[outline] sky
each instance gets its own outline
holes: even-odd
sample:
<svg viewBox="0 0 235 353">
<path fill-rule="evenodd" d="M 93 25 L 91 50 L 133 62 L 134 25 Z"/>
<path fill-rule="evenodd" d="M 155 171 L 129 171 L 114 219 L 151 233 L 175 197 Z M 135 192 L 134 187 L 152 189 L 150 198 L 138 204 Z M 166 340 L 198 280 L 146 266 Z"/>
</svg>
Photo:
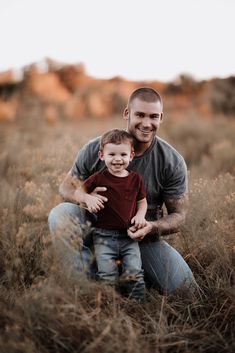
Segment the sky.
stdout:
<svg viewBox="0 0 235 353">
<path fill-rule="evenodd" d="M 165 82 L 174 80 L 181 74 L 188 74 L 199 80 L 215 77 L 226 77 L 235 74 L 235 47 L 234 43 L 235 29 L 235 0 L 229 0 L 56 0 L 0 0 L 0 72 L 12 68 L 17 69 L 34 62 L 38 62 L 48 57 L 61 62 L 74 64 L 81 63 L 85 65 L 87 74 L 99 78 L 109 78 L 117 76 L 133 80 L 157 80 Z"/>
</svg>

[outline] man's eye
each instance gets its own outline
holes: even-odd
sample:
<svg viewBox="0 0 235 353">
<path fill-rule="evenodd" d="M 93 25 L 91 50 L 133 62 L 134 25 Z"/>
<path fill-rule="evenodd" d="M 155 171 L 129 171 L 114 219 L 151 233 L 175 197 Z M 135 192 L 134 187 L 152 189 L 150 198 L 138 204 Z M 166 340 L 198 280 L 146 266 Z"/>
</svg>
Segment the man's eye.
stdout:
<svg viewBox="0 0 235 353">
<path fill-rule="evenodd" d="M 154 114 L 150 117 L 153 119 L 159 119 L 161 117 L 159 115 L 155 114 Z"/>
<path fill-rule="evenodd" d="M 142 117 L 140 118 L 144 117 L 144 114 L 139 112 L 135 115 L 137 115 L 137 117 Z"/>
</svg>

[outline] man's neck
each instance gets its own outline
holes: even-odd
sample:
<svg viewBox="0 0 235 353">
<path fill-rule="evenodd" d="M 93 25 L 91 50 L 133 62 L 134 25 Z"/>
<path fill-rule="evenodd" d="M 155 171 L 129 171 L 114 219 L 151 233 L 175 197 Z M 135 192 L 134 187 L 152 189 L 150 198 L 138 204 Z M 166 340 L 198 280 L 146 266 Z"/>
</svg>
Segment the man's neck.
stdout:
<svg viewBox="0 0 235 353">
<path fill-rule="evenodd" d="M 136 140 L 134 148 L 135 152 L 135 156 L 139 156 L 143 155 L 146 150 L 148 150 L 149 146 L 150 147 L 152 143 L 152 141 L 149 143 L 141 143 L 137 141 Z"/>
</svg>

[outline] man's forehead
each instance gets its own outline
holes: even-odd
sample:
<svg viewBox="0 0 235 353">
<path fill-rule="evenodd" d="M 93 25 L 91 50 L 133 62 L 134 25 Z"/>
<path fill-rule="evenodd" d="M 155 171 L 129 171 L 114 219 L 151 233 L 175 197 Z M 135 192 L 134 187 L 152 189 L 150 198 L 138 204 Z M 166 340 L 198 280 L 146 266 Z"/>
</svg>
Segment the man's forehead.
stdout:
<svg viewBox="0 0 235 353">
<path fill-rule="evenodd" d="M 137 97 L 133 99 L 130 105 L 130 107 L 132 110 L 145 112 L 160 113 L 162 112 L 162 105 L 160 101 L 156 101 L 148 102 Z"/>
</svg>

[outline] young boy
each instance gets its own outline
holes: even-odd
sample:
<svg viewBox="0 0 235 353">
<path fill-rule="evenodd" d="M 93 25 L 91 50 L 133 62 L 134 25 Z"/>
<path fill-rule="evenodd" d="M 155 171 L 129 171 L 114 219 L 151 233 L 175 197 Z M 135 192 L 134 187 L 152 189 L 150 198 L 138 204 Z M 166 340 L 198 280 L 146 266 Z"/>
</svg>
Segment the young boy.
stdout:
<svg viewBox="0 0 235 353">
<path fill-rule="evenodd" d="M 81 188 L 76 195 L 80 203 L 85 204 L 89 212 L 97 213 L 97 220 L 95 225 L 94 240 L 95 253 L 97 262 L 98 270 L 97 274 L 98 278 L 112 284 L 116 284 L 119 279 L 129 297 L 140 301 L 144 299 L 145 286 L 138 242 L 134 241 L 128 236 L 127 231 L 130 226 L 135 226 L 138 230 L 146 225 L 145 215 L 147 210 L 147 204 L 143 181 L 139 174 L 126 170 L 134 155 L 133 138 L 126 130 L 114 129 L 107 132 L 102 135 L 100 144 L 99 157 L 105 164 L 105 169 L 92 175 L 84 181 L 85 193 Z M 106 191 L 101 194 L 109 200 L 105 203 L 99 199 L 99 195 L 93 195 L 90 193 L 98 186 L 106 187 Z M 117 260 L 121 260 L 122 266 L 122 273 L 120 279 Z"/>
</svg>

